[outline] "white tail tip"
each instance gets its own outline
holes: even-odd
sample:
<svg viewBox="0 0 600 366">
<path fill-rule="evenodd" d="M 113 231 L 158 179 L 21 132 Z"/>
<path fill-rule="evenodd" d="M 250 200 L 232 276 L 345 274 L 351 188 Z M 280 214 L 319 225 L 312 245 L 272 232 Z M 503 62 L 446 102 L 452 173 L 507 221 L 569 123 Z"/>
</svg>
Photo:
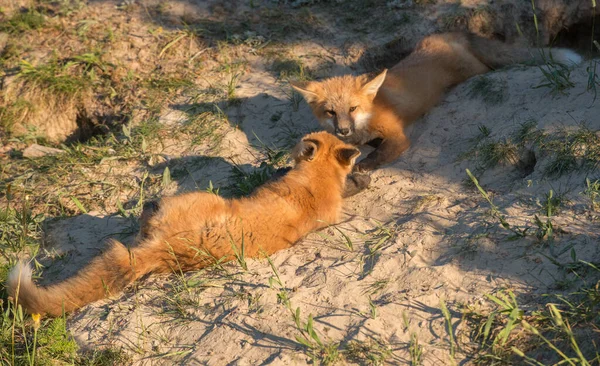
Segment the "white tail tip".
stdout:
<svg viewBox="0 0 600 366">
<path fill-rule="evenodd" d="M 562 48 L 552 49 L 552 57 L 554 61 L 564 64 L 568 66 L 577 65 L 583 61 L 583 57 L 577 53 L 569 49 Z"/>
<path fill-rule="evenodd" d="M 31 282 L 32 270 L 30 266 L 23 261 L 19 261 L 13 268 L 9 274 L 7 282 L 9 290 L 14 293 L 18 286 L 23 286 Z"/>
</svg>

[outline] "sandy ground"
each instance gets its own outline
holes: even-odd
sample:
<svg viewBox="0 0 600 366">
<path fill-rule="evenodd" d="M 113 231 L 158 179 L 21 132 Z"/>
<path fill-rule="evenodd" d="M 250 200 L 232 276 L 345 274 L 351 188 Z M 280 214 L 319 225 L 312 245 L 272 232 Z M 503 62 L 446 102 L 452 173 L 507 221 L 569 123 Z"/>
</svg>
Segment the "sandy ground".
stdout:
<svg viewBox="0 0 600 366">
<path fill-rule="evenodd" d="M 272 256 L 295 307 L 301 307 L 303 315 L 313 314 L 317 331 L 323 340 L 346 343 L 353 340 L 377 342 L 388 346 L 394 351 L 388 362 L 399 364 L 406 362 L 410 332 L 416 332 L 424 347 L 425 364 L 437 365 L 448 362 L 448 342 L 439 303 L 443 299 L 453 311 L 455 326 L 460 327 L 459 305 L 481 301 L 483 294 L 506 288 L 514 290 L 526 305 L 532 295 L 544 293 L 554 287 L 563 273 L 545 257 L 550 252 L 531 238 L 510 241 L 507 234 L 489 214 L 489 207 L 476 190 L 465 186 L 465 168 L 474 168 L 473 161 L 459 159 L 484 124 L 498 137 L 511 135 L 521 123 L 534 118 L 543 129 L 573 128 L 584 122 L 593 130 L 600 128 L 600 117 L 591 95 L 580 90 L 586 80 L 585 65 L 572 71 L 573 80 L 578 87 L 566 95 L 551 96 L 547 88 L 532 89 L 543 80 L 538 67 L 516 68 L 491 73 L 489 77 L 505 84 L 506 101 L 494 106 L 469 95 L 471 80 L 451 91 L 442 103 L 412 128 L 412 147 L 397 162 L 373 173 L 371 188 L 345 202 L 346 221 L 337 227 L 350 237 L 355 250 L 348 250 L 340 233 L 331 228 L 310 235 L 293 248 Z M 236 265 L 226 266 L 228 274 L 211 271 L 185 275 L 203 283 L 189 292 L 180 288 L 183 280 L 174 276 L 149 278 L 115 298 L 90 305 L 70 318 L 69 327 L 82 346 L 120 345 L 133 352 L 140 364 L 170 363 L 176 360 L 207 365 L 302 364 L 308 361 L 294 335 L 299 334 L 287 309 L 276 301 L 278 289 L 269 288 L 269 278 L 274 275 L 265 260 L 250 261 L 246 274 Z M 483 186 L 494 193 L 494 201 L 514 224 L 534 226 L 533 217 L 541 211 L 536 204 L 551 189 L 566 193 L 569 202 L 552 221 L 565 232 L 556 236 L 556 252 L 572 245 L 579 258 L 591 261 L 599 259 L 598 222 L 581 215 L 587 208 L 582 193 L 586 174 L 571 174 L 556 180 L 544 180 L 543 169 L 548 160 L 540 155 L 532 172 L 524 177 L 511 165 L 489 170 L 479 177 Z M 246 164 L 254 163 L 247 135 L 254 133 L 265 143 L 276 143 L 280 128 L 263 123 L 280 109 L 296 129 L 316 127 L 305 104 L 295 113 L 285 106 L 276 108 L 284 96 L 273 78 L 257 73 L 244 79 L 239 93 L 248 98 L 237 111 L 244 116 L 241 129 L 228 132 L 220 157 Z M 101 238 L 135 230 L 126 220 L 92 214 L 61 221 L 49 234 L 56 250 L 68 253 L 60 267 L 74 269 L 73 263 L 85 263 L 84 258 L 97 253 Z M 204 186 L 209 178 L 216 184 L 224 182 L 219 164 L 192 172 Z M 378 253 L 370 256 L 370 249 L 383 235 L 382 224 L 391 232 Z M 370 314 L 369 296 L 378 313 L 374 320 Z M 178 190 L 194 189 L 183 181 Z M 408 330 L 403 323 L 402 313 L 410 320 Z M 558 258 L 569 258 L 569 249 Z M 178 305 L 173 298 L 186 298 Z"/>
<path fill-rule="evenodd" d="M 475 189 L 467 186 L 465 168 L 476 169 L 476 160 L 461 158 L 472 146 L 481 126 L 487 126 L 495 139 L 511 136 L 522 123 L 532 120 L 543 130 L 575 129 L 583 123 L 593 130 L 600 130 L 600 110 L 591 93 L 584 91 L 587 84 L 586 65 L 577 66 L 570 74 L 575 86 L 563 95 L 553 95 L 548 88 L 534 88 L 545 81 L 539 67 L 516 67 L 491 73 L 487 77 L 502 86 L 503 102 L 494 105 L 472 95 L 473 79 L 450 91 L 441 103 L 411 128 L 412 147 L 395 163 L 373 172 L 370 189 L 346 201 L 344 223 L 309 235 L 294 247 L 272 256 L 294 309 L 299 307 L 304 321 L 312 313 L 315 330 L 323 341 L 343 344 L 358 340 L 377 349 L 391 349 L 385 361 L 390 364 L 407 364 L 411 333 L 415 333 L 423 346 L 425 365 L 449 364 L 449 341 L 439 303 L 444 300 L 450 310 L 457 338 L 461 335 L 461 305 L 484 303 L 484 294 L 503 289 L 513 289 L 525 309 L 532 298 L 555 288 L 566 275 L 546 257 L 555 255 L 558 261 L 568 260 L 573 248 L 578 258 L 592 261 L 600 259 L 598 243 L 599 221 L 587 216 L 589 204 L 584 196 L 586 172 L 568 174 L 558 179 L 547 179 L 543 172 L 550 158 L 533 149 L 537 163 L 525 173 L 511 165 L 502 165 L 479 174 L 480 182 L 512 224 L 534 227 L 534 215 L 541 215 L 540 203 L 549 190 L 564 193 L 567 203 L 552 221 L 559 228 L 552 251 L 531 236 L 513 241 L 490 214 L 490 206 Z M 296 365 L 312 361 L 295 337 L 300 334 L 288 310 L 278 300 L 279 286 L 270 286 L 269 279 L 274 275 L 266 260 L 250 260 L 247 272 L 235 264 L 180 276 L 150 276 L 110 299 L 92 304 L 70 316 L 67 326 L 83 349 L 106 345 L 123 347 L 139 365 L 184 363 L 194 365 Z M 172 193 L 227 184 L 232 162 L 247 167 L 256 166 L 258 137 L 266 145 L 287 146 L 305 133 L 319 128 L 304 101 L 295 111 L 289 100 L 290 87 L 270 73 L 264 60 L 248 54 L 249 71 L 242 76 L 236 94 L 243 102 L 226 110 L 231 126 L 226 127 L 219 150 L 207 146 L 181 152 L 175 144 L 167 145 L 161 153 L 171 159 L 199 156 L 213 157 L 202 167 L 191 166 L 189 174 L 173 183 Z M 68 277 L 102 250 L 106 237 L 116 237 L 130 244 L 137 227 L 136 221 L 94 212 L 48 224 L 45 250 L 62 255 L 44 273 L 47 283 Z M 350 52 L 339 52 L 349 35 L 340 34 L 335 45 L 298 41 L 291 51 L 309 65 L 334 60 L 317 73 L 317 77 L 359 71 Z M 175 106 L 164 112 L 163 123 L 177 123 L 183 117 Z M 426 32 L 426 27 L 414 28 L 414 37 Z M 349 249 L 340 230 L 353 242 Z M 382 36 L 370 41 L 380 43 L 389 40 Z M 373 317 L 370 300 L 377 311 Z"/>
</svg>

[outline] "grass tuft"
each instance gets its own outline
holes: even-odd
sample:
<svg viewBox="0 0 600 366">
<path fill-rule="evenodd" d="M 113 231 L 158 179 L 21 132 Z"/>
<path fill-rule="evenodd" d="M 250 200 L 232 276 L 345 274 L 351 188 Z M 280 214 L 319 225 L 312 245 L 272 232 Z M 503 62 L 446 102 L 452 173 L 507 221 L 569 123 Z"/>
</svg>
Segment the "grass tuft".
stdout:
<svg viewBox="0 0 600 366">
<path fill-rule="evenodd" d="M 42 28 L 45 22 L 44 14 L 32 9 L 25 10 L 27 11 L 18 12 L 11 18 L 1 23 L 0 24 L 0 31 L 5 31 L 12 34 L 16 34 L 21 33 L 32 30 L 36 30 Z"/>
<path fill-rule="evenodd" d="M 489 76 L 484 75 L 476 77 L 470 84 L 470 87 L 468 95 L 473 98 L 481 98 L 486 104 L 495 105 L 500 104 L 506 100 L 506 94 L 505 90 L 506 86 L 504 81 L 493 78 Z"/>
</svg>

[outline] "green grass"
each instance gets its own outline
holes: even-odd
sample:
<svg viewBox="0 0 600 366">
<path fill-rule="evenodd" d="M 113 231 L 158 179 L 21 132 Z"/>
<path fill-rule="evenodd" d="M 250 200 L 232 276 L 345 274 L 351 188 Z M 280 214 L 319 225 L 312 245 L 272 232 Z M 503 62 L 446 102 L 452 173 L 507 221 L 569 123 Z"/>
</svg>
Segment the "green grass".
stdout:
<svg viewBox="0 0 600 366">
<path fill-rule="evenodd" d="M 0 106 L 0 138 L 2 138 L 2 134 L 10 135 L 12 130 L 15 125 L 26 118 L 28 113 L 29 112 L 35 109 L 35 106 L 30 102 L 23 98 L 19 98 L 14 101 L 4 106 Z"/>
<path fill-rule="evenodd" d="M 24 314 L 21 308 L 15 309 L 13 302 L 9 298 L 4 286 L 11 266 L 16 263 L 16 254 L 35 256 L 38 252 L 44 216 L 40 214 L 34 215 L 28 206 L 29 200 L 23 200 L 23 206 L 16 209 L 11 207 L 9 200 L 7 207 L 0 209 L 0 255 L 3 259 L 0 268 L 0 345 L 0 364 L 19 365 L 52 365 L 65 363 L 81 365 L 111 365 L 122 362 L 127 362 L 129 357 L 120 350 L 114 349 L 97 349 L 90 353 L 80 352 L 77 344 L 66 328 L 66 321 L 65 317 L 50 319 L 35 320 L 30 316 Z M 41 268 L 38 262 L 34 260 L 37 269 Z M 10 197 L 12 193 L 5 192 Z"/>
<path fill-rule="evenodd" d="M 49 95 L 55 95 L 70 98 L 79 96 L 85 92 L 90 90 L 91 86 L 98 86 L 101 78 L 106 73 L 108 73 L 113 66 L 103 61 L 101 53 L 95 52 L 90 52 L 77 55 L 70 58 L 62 58 L 55 57 L 48 62 L 40 64 L 36 66 L 25 60 L 21 60 L 19 73 L 17 75 L 31 87 L 39 88 Z"/>
<path fill-rule="evenodd" d="M 553 61 L 551 55 L 545 56 L 546 60 L 546 64 L 542 66 L 538 66 L 543 75 L 544 79 L 545 80 L 533 88 L 549 88 L 552 94 L 559 94 L 566 95 L 568 90 L 574 87 L 575 85 L 571 80 L 571 71 L 569 67 Z"/>
<path fill-rule="evenodd" d="M 358 364 L 365 365 L 371 365 L 375 366 L 380 365 L 385 365 L 387 360 L 389 360 L 392 355 L 392 349 L 387 345 L 379 341 L 370 339 L 366 341 L 350 341 L 344 348 L 343 354 L 346 359 Z"/>
<path fill-rule="evenodd" d="M 478 157 L 485 168 L 494 167 L 498 165 L 516 165 L 519 159 L 517 146 L 507 139 L 504 139 L 499 141 L 492 141 L 481 145 L 477 152 L 478 152 Z"/>
<path fill-rule="evenodd" d="M 233 196 L 246 196 L 253 192 L 258 187 L 270 180 L 271 176 L 278 170 L 273 166 L 267 163 L 263 162 L 259 167 L 251 171 L 245 171 L 241 168 L 237 166 L 231 167 L 231 174 L 230 178 L 233 183 L 228 188 L 231 192 Z"/>
<path fill-rule="evenodd" d="M 470 82 L 470 88 L 468 93 L 469 97 L 482 99 L 486 103 L 492 105 L 500 104 L 505 101 L 507 96 L 505 91 L 506 83 L 495 78 L 491 78 L 490 76 L 483 75 L 481 76 L 477 76 L 474 80 Z"/>
<path fill-rule="evenodd" d="M 473 159 L 477 164 L 476 172 L 480 173 L 485 170 L 500 165 L 518 166 L 522 165 L 521 158 L 527 151 L 536 150 L 536 156 L 537 162 L 547 157 L 545 165 L 542 169 L 545 176 L 551 178 L 556 178 L 575 171 L 583 171 L 592 172 L 600 166 L 600 136 L 596 130 L 592 130 L 588 126 L 581 124 L 575 128 L 568 129 L 564 128 L 550 131 L 537 129 L 536 120 L 527 120 L 519 125 L 514 132 L 503 137 L 496 137 L 490 129 L 484 126 L 479 126 L 479 133 L 471 139 L 472 147 L 459 156 L 459 160 L 466 159 Z"/>
<path fill-rule="evenodd" d="M 132 232 L 142 203 L 149 198 L 159 197 L 181 180 L 194 176 L 217 155 L 223 137 L 236 121 L 227 119 L 227 108 L 241 103 L 242 74 L 253 71 L 256 60 L 282 82 L 286 79 L 305 80 L 324 76 L 331 53 L 316 51 L 302 55 L 297 41 L 325 29 L 320 11 L 337 8 L 329 1 L 291 11 L 286 4 L 272 6 L 250 2 L 251 16 L 203 19 L 187 14 L 172 23 L 169 3 L 147 7 L 128 2 L 111 15 L 131 19 L 126 32 L 118 21 L 91 20 L 82 0 L 35 0 L 35 10 L 17 13 L 0 24 L 0 31 L 10 33 L 8 44 L 0 55 L 0 69 L 19 72 L 17 81 L 24 83 L 23 92 L 46 93 L 61 100 L 78 100 L 89 93 L 93 112 L 106 113 L 106 107 L 122 108 L 124 119 L 87 141 L 61 145 L 64 155 L 21 160 L 22 145 L 34 141 L 36 131 L 12 140 L 10 128 L 44 106 L 21 95 L 0 104 L 0 139 L 13 149 L 0 156 L 0 282 L 4 280 L 17 255 L 35 255 L 39 250 L 45 218 L 73 216 L 92 211 L 132 218 Z M 455 302 L 444 302 L 436 316 L 446 324 L 439 344 L 432 344 L 406 324 L 404 342 L 395 343 L 366 332 L 389 313 L 384 297 L 399 289 L 395 277 L 373 277 L 373 269 L 390 256 L 403 255 L 406 262 L 417 253 L 401 242 L 400 231 L 410 229 L 395 222 L 395 218 L 356 238 L 344 229 L 329 227 L 337 259 L 354 268 L 348 281 L 360 276 L 362 295 L 356 304 L 363 336 L 350 339 L 332 338 L 321 309 L 296 299 L 296 288 L 287 288 L 272 263 L 271 289 L 258 290 L 248 287 L 214 296 L 214 306 L 206 306 L 206 287 L 234 287 L 248 276 L 256 279 L 250 262 L 246 263 L 243 243 L 235 243 L 238 265 L 245 271 L 233 271 L 214 257 L 214 276 L 207 271 L 175 275 L 158 298 L 157 311 L 173 325 L 184 326 L 198 320 L 197 310 L 209 317 L 234 304 L 261 320 L 268 319 L 275 299 L 264 299 L 271 293 L 285 309 L 282 323 L 289 325 L 292 350 L 314 364 L 341 364 L 352 362 L 364 365 L 407 363 L 418 365 L 428 362 L 431 348 L 440 345 L 457 361 L 473 356 L 478 364 L 532 364 L 542 352 L 556 355 L 555 361 L 570 364 L 556 349 L 576 364 L 598 363 L 595 352 L 584 340 L 598 327 L 598 286 L 593 267 L 581 261 L 573 246 L 570 260 L 548 254 L 549 260 L 563 276 L 554 285 L 561 295 L 533 296 L 534 304 L 525 304 L 519 294 L 513 297 L 507 290 L 491 294 L 480 302 L 482 308 L 465 309 L 463 322 L 458 321 Z M 143 325 L 139 337 L 129 339 L 136 354 L 134 361 L 118 348 L 89 352 L 79 350 L 65 327 L 65 318 L 42 320 L 34 337 L 34 320 L 13 310 L 2 292 L 0 364 L 10 363 L 14 348 L 16 364 L 40 364 L 125 365 L 149 356 L 148 361 L 171 358 L 144 347 L 154 331 Z M 567 131 L 539 130 L 535 121 L 524 121 L 513 135 L 501 135 L 482 125 L 471 143 L 477 147 L 470 156 L 482 168 L 517 164 L 525 148 L 535 152 L 547 179 L 598 168 L 597 132 L 583 126 Z M 566 196 L 554 190 L 538 197 L 539 212 L 524 223 L 515 220 L 498 197 L 468 178 L 491 208 L 480 216 L 499 227 L 503 239 L 533 240 L 534 249 L 546 255 L 549 247 L 563 252 L 559 237 L 569 238 L 557 226 L 565 212 L 571 212 Z M 214 194 L 247 195 L 270 179 L 275 170 L 284 165 L 287 151 L 260 143 L 254 160 L 232 168 L 230 182 L 219 189 L 211 184 L 206 190 Z M 344 28 L 371 34 L 396 32 L 398 14 L 377 16 L 378 9 L 387 9 L 385 1 L 349 2 L 339 20 Z M 266 113 L 265 123 L 294 143 L 305 131 L 294 122 L 301 98 L 290 92 L 279 108 Z M 470 81 L 468 95 L 492 106 L 506 101 L 505 82 L 487 74 Z M 543 87 L 559 94 L 571 91 L 571 71 L 549 61 L 543 68 Z M 582 187 L 586 209 L 597 210 L 600 190 L 595 174 Z M 419 193 L 413 211 L 426 211 L 433 204 L 444 205 L 449 196 Z M 440 21 L 449 27 L 459 26 L 485 9 L 460 10 Z M 182 123 L 162 124 L 166 104 L 184 113 Z M 476 341 L 469 347 L 461 342 L 464 320 Z M 588 89 L 594 92 L 598 82 L 595 64 L 590 63 Z M 420 19 L 412 8 L 400 13 L 401 23 Z M 71 46 L 59 55 L 51 54 L 52 41 Z M 462 251 L 477 256 L 479 242 L 471 240 Z M 124 44 L 131 52 L 108 63 Z M 487 237 L 495 241 L 492 231 L 471 238 Z M 112 328 L 118 319 L 100 320 Z M 415 1 L 418 9 L 428 6 L 426 1 Z M 144 50 L 135 49 L 140 40 L 147 43 Z M 111 328 L 107 341 L 111 341 L 116 330 Z M 328 24 L 326 31 L 335 30 L 336 24 Z M 135 23 L 141 13 L 145 23 Z M 550 300 L 555 307 L 540 305 Z M 136 293 L 134 307 L 141 305 Z M 292 43 L 294 56 L 287 50 Z M 590 222 L 598 218 L 591 213 Z"/>
<path fill-rule="evenodd" d="M 471 339 L 478 343 L 474 362 L 491 365 L 520 364 L 543 365 L 549 364 L 592 365 L 600 362 L 599 345 L 592 342 L 594 330 L 600 325 L 598 314 L 600 309 L 600 301 L 599 282 L 593 282 L 568 295 L 545 295 L 550 301 L 545 305 L 539 304 L 526 312 L 522 310 L 518 300 L 514 293 L 508 290 L 486 295 L 488 302 L 484 310 L 469 306 L 463 310 L 464 317 L 467 321 Z M 597 267 L 592 264 L 587 265 L 598 271 Z M 599 278 L 596 272 L 590 278 Z M 541 359 L 546 362 L 537 361 Z"/>
<path fill-rule="evenodd" d="M 340 359 L 339 344 L 335 342 L 326 342 L 322 340 L 315 328 L 312 314 L 309 314 L 305 322 L 300 307 L 294 307 L 290 299 L 290 294 L 281 278 L 278 270 L 271 258 L 265 252 L 264 256 L 269 264 L 273 274 L 268 281 L 270 287 L 279 291 L 277 294 L 278 303 L 282 304 L 287 309 L 291 315 L 298 333 L 294 336 L 299 345 L 303 346 L 307 355 L 311 358 L 314 363 L 318 363 L 324 365 L 335 365 Z"/>
<path fill-rule="evenodd" d="M 284 80 L 305 81 L 312 80 L 314 77 L 311 72 L 309 68 L 307 68 L 301 60 L 296 58 L 289 58 L 282 56 L 280 56 L 275 58 L 271 64 L 270 68 L 280 79 Z"/>
<path fill-rule="evenodd" d="M 0 31 L 8 32 L 12 34 L 16 34 L 21 33 L 32 30 L 37 30 L 43 27 L 45 22 L 45 18 L 43 14 L 37 11 L 32 9 L 27 9 L 29 10 L 16 12 L 13 17 L 5 21 L 0 23 Z"/>
<path fill-rule="evenodd" d="M 586 188 L 583 194 L 589 198 L 590 202 L 590 208 L 593 212 L 600 208 L 600 179 L 594 180 L 593 181 L 586 177 Z"/>
<path fill-rule="evenodd" d="M 250 170 L 243 169 L 239 166 L 235 165 L 231 168 L 231 172 L 230 179 L 232 183 L 226 189 L 234 196 L 246 196 L 253 192 L 258 187 L 270 180 L 277 170 L 285 165 L 289 152 L 283 149 L 268 146 L 259 140 L 259 145 L 255 147 L 259 150 L 260 156 L 257 158 L 261 161 L 259 166 Z"/>
<path fill-rule="evenodd" d="M 44 65 L 35 66 L 26 61 L 21 61 L 21 69 L 19 73 L 19 77 L 27 82 L 35 85 L 50 93 L 66 97 L 73 97 L 80 94 L 91 86 L 91 80 L 83 77 L 75 77 L 67 73 L 72 64 L 68 64 L 60 65 L 56 59 L 55 61 Z"/>
<path fill-rule="evenodd" d="M 593 171 L 598 168 L 600 161 L 600 137 L 596 132 L 583 125 L 575 130 L 566 130 L 558 131 L 553 134 L 548 134 L 541 141 L 539 145 L 542 150 L 552 156 L 551 160 L 545 168 L 545 175 L 552 177 L 559 177 L 563 175 L 574 171 L 581 170 Z"/>
</svg>

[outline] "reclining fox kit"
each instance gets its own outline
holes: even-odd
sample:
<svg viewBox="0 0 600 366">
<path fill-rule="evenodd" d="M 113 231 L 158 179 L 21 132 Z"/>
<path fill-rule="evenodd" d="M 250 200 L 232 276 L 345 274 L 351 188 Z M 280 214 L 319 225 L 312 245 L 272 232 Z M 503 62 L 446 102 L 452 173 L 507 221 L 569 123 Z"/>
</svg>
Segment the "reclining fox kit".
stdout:
<svg viewBox="0 0 600 366">
<path fill-rule="evenodd" d="M 31 268 L 21 262 L 9 273 L 8 292 L 27 312 L 58 316 L 119 291 L 145 274 L 197 270 L 219 261 L 235 259 L 236 250 L 239 254 L 243 248 L 246 257 L 260 257 L 290 247 L 310 231 L 338 222 L 342 205 L 342 194 L 347 176 L 360 152 L 354 147 L 325 132 L 306 135 L 291 153 L 296 166 L 281 178 L 261 186 L 249 197 L 237 199 L 225 199 L 211 193 L 196 192 L 163 198 L 154 213 L 144 212 L 138 244 L 129 249 L 113 239 L 106 251 L 72 277 L 60 283 L 46 287 L 38 287 L 31 281 Z"/>
<path fill-rule="evenodd" d="M 405 133 L 405 128 L 436 105 L 447 89 L 460 83 L 475 75 L 483 74 L 500 67 L 521 62 L 543 63 L 548 59 L 565 64 L 575 64 L 581 62 L 581 57 L 571 50 L 558 48 L 537 50 L 511 45 L 465 33 L 447 33 L 427 37 L 420 42 L 412 53 L 389 70 L 385 70 L 370 81 L 366 75 L 334 77 L 320 82 L 292 82 L 292 86 L 303 95 L 322 127 L 347 142 L 358 145 L 381 139 L 379 146 L 355 166 L 355 171 L 369 171 L 396 160 L 409 147 L 410 142 Z"/>
</svg>

